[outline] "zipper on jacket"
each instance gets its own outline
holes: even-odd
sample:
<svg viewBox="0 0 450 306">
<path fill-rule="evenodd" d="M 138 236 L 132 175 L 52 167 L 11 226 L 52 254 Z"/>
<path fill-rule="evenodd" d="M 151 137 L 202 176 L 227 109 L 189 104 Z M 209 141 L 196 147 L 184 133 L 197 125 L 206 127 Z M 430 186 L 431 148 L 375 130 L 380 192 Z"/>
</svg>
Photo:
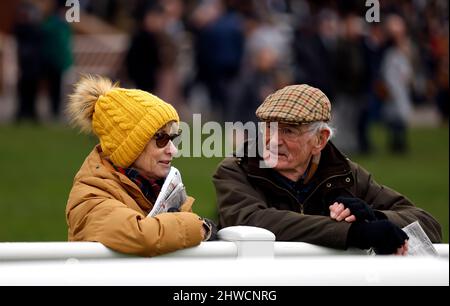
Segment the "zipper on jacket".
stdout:
<svg viewBox="0 0 450 306">
<path fill-rule="evenodd" d="M 297 203 L 300 207 L 300 212 L 302 215 L 304 214 L 303 203 L 300 202 L 289 190 L 282 187 L 276 184 L 270 180 L 266 178 L 261 176 L 257 176 L 249 174 L 248 175 L 249 177 L 258 178 L 256 179 L 261 179 L 268 182 L 272 185 L 279 189 L 284 191 L 288 193 Z"/>
<path fill-rule="evenodd" d="M 352 172 L 350 170 L 348 173 L 331 176 L 327 178 L 318 184 L 316 187 L 305 200 L 303 203 L 299 201 L 298 200 L 288 189 L 283 188 L 266 178 L 265 177 L 248 174 L 249 177 L 251 177 L 264 180 L 268 182 L 272 185 L 282 190 L 287 192 L 291 197 L 295 199 L 295 201 L 299 204 L 300 208 L 300 214 L 304 216 L 304 203 L 306 203 L 318 189 L 320 187 L 326 182 L 330 180 L 338 177 L 347 176 L 347 175 Z"/>
</svg>

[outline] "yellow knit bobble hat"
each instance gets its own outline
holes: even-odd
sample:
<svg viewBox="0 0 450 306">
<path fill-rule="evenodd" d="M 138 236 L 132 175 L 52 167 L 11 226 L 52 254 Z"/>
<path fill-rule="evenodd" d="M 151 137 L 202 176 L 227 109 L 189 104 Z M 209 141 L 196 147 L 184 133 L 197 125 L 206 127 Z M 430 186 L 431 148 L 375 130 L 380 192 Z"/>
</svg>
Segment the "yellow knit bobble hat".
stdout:
<svg viewBox="0 0 450 306">
<path fill-rule="evenodd" d="M 158 130 L 171 121 L 179 122 L 179 116 L 173 107 L 156 96 L 141 90 L 119 88 L 108 79 L 98 76 L 88 76 L 82 78 L 75 86 L 75 91 L 70 97 L 68 108 L 68 113 L 74 123 L 86 131 L 92 130 L 98 136 L 102 150 L 116 166 L 127 167 L 133 163 L 142 152 L 149 141 Z"/>
</svg>

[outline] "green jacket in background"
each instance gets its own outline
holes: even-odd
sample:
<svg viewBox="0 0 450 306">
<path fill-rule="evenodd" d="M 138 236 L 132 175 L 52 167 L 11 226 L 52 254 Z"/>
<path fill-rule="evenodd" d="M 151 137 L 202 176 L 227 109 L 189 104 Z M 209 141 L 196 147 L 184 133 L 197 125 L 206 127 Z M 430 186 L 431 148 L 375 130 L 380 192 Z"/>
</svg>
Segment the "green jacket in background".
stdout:
<svg viewBox="0 0 450 306">
<path fill-rule="evenodd" d="M 51 15 L 43 21 L 41 28 L 43 33 L 43 54 L 46 64 L 51 65 L 53 69 L 63 72 L 72 66 L 73 62 L 72 45 L 72 31 L 69 24 L 56 15 Z"/>
<path fill-rule="evenodd" d="M 374 181 L 371 175 L 364 169 L 344 156 L 333 144 L 328 143 L 322 151 L 319 166 L 311 181 L 313 187 L 303 203 L 299 202 L 293 194 L 274 180 L 272 174 L 274 170 L 259 167 L 259 158 L 245 157 L 241 158 L 233 157 L 223 160 L 213 177 L 217 196 L 220 227 L 243 225 L 262 227 L 274 233 L 277 241 L 298 241 L 342 249 L 346 248 L 346 243 L 348 231 L 351 224 L 344 221 L 339 223 L 329 217 L 329 206 L 337 196 L 350 196 L 359 198 L 367 202 L 377 213 L 382 212 L 387 218 L 398 226 L 403 227 L 418 220 L 433 243 L 441 242 L 442 237 L 440 224 L 429 214 L 423 210 L 414 206 L 409 199 L 395 191 Z"/>
</svg>

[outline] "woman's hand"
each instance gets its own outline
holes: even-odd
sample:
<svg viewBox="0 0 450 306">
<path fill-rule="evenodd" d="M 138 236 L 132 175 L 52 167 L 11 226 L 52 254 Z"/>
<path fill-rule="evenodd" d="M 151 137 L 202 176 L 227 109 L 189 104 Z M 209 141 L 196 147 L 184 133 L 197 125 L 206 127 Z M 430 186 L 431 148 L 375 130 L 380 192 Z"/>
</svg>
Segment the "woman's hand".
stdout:
<svg viewBox="0 0 450 306">
<path fill-rule="evenodd" d="M 206 218 L 202 218 L 203 222 L 202 229 L 202 234 L 204 238 L 203 241 L 210 241 L 217 240 L 217 227 L 214 222 Z"/>
<path fill-rule="evenodd" d="M 202 224 L 201 231 L 202 240 L 205 241 L 206 235 L 207 234 L 204 226 Z"/>
</svg>

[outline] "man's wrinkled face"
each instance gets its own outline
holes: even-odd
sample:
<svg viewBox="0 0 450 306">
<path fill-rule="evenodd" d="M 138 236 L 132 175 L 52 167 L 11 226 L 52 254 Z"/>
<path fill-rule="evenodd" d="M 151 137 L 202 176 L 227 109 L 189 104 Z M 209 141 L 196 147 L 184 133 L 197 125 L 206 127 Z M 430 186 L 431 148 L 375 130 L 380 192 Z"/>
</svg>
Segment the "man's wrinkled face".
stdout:
<svg viewBox="0 0 450 306">
<path fill-rule="evenodd" d="M 289 177 L 287 174 L 298 173 L 302 174 L 306 169 L 313 154 L 317 154 L 319 152 L 315 152 L 315 146 L 317 143 L 317 138 L 308 124 L 300 125 L 292 125 L 279 123 L 278 128 L 274 133 L 270 133 L 269 129 L 266 130 L 266 135 L 267 147 L 278 148 L 277 156 L 278 160 L 274 168 L 276 170 L 282 174 Z"/>
</svg>

